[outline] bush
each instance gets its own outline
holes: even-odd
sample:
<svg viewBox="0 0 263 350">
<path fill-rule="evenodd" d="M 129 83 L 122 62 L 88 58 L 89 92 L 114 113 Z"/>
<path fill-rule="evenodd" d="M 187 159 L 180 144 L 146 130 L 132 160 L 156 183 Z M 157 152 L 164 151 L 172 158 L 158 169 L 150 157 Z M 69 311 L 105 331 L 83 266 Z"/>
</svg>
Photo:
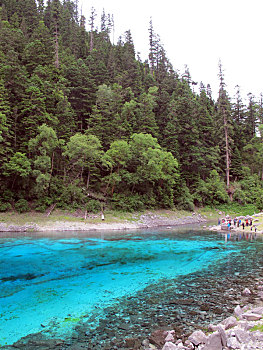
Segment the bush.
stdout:
<svg viewBox="0 0 263 350">
<path fill-rule="evenodd" d="M 144 201 L 143 203 L 142 198 L 143 197 L 138 194 L 131 195 L 121 194 L 114 194 L 112 198 L 111 203 L 112 208 L 116 210 L 128 212 L 137 211 L 143 210 L 145 207 Z"/>
<path fill-rule="evenodd" d="M 30 210 L 28 202 L 24 199 L 22 199 L 18 200 L 15 204 L 15 208 L 17 212 L 21 213 L 28 212 Z"/>
<path fill-rule="evenodd" d="M 5 212 L 12 209 L 12 208 L 11 204 L 6 202 L 1 202 L 0 200 L 0 212 Z"/>
<path fill-rule="evenodd" d="M 175 205 L 177 209 L 181 210 L 194 211 L 194 206 L 193 197 L 190 192 L 188 187 L 186 186 L 185 182 L 182 181 L 180 185 L 179 189 L 177 189 L 177 195 L 175 199 Z"/>
<path fill-rule="evenodd" d="M 244 216 L 248 215 L 252 215 L 258 211 L 256 205 L 250 204 L 241 205 L 241 204 L 234 202 L 230 203 L 232 204 L 226 204 L 217 206 L 217 209 L 230 215 L 236 214 L 234 215 L 244 215 Z"/>
<path fill-rule="evenodd" d="M 83 192 L 81 187 L 79 187 L 79 185 L 76 181 L 76 183 L 68 185 L 68 186 L 63 188 L 63 191 L 58 201 L 58 207 L 62 208 L 63 209 L 77 209 L 83 207 L 85 200 L 86 197 Z"/>
<path fill-rule="evenodd" d="M 196 204 L 206 205 L 213 206 L 218 206 L 219 204 L 228 203 L 230 202 L 225 186 L 224 182 L 221 180 L 219 175 L 216 170 L 212 170 L 209 177 L 206 181 L 200 180 L 193 196 Z"/>
<path fill-rule="evenodd" d="M 88 212 L 96 213 L 101 210 L 101 203 L 97 200 L 93 199 L 89 199 L 87 203 L 86 204 L 86 208 Z"/>
<path fill-rule="evenodd" d="M 47 209 L 53 202 L 52 198 L 48 197 L 46 197 L 39 199 L 35 204 L 35 210 L 38 212 L 44 213 Z"/>
</svg>

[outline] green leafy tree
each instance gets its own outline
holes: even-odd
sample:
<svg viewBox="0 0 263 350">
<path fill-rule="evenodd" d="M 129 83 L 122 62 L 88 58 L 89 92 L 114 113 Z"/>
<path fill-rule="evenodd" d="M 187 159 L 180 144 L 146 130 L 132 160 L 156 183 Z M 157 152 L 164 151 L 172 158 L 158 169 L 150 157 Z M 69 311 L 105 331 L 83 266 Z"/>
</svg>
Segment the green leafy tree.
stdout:
<svg viewBox="0 0 263 350">
<path fill-rule="evenodd" d="M 55 154 L 56 149 L 59 147 L 59 141 L 55 132 L 53 129 L 45 124 L 42 124 L 38 129 L 38 133 L 35 138 L 29 139 L 29 149 L 33 157 L 33 175 L 36 179 L 36 192 L 39 196 L 43 196 L 50 187 L 50 184 L 54 170 Z"/>
<path fill-rule="evenodd" d="M 11 189 L 13 189 L 18 178 L 23 179 L 25 179 L 30 175 L 31 171 L 31 163 L 29 159 L 27 158 L 26 154 L 20 152 L 16 152 L 10 159 L 9 161 L 5 163 L 4 171 L 4 175 L 8 177 L 13 177 L 12 186 L 11 184 Z"/>
<path fill-rule="evenodd" d="M 101 144 L 99 140 L 96 136 L 92 135 L 87 135 L 76 133 L 75 135 L 71 136 L 69 141 L 66 145 L 63 154 L 69 161 L 69 166 L 65 169 L 66 173 L 73 177 L 73 181 L 75 181 L 79 178 L 82 183 L 83 179 L 83 174 L 86 169 L 88 172 L 86 184 L 86 188 L 89 188 L 90 181 L 92 173 L 90 172 L 100 163 L 103 154 Z"/>
</svg>

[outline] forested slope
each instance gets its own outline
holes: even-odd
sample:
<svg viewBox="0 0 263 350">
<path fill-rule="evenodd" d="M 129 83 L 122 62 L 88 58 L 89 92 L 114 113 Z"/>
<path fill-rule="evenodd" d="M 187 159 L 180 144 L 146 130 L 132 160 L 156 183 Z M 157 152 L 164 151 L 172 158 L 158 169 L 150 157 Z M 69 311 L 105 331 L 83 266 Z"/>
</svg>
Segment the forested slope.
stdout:
<svg viewBox="0 0 263 350">
<path fill-rule="evenodd" d="M 219 88 L 217 101 L 212 98 L 211 86 L 200 83 L 199 93 L 193 91 L 194 83 L 188 69 L 180 75 L 171 65 L 150 20 L 149 29 L 149 60 L 144 62 L 136 56 L 132 35 L 129 29 L 114 45 L 109 38 L 114 25 L 111 14 L 97 14 L 93 8 L 86 18 L 79 13 L 77 1 L 42 0 L 0 0 L 0 211 L 13 207 L 20 211 L 28 209 L 44 210 L 53 203 L 62 208 L 85 208 L 95 210 L 106 205 L 114 208 L 128 210 L 159 207 L 173 207 L 193 209 L 194 205 L 214 205 L 236 201 L 242 204 L 253 203 L 259 209 L 263 209 L 263 148 L 262 143 L 263 101 L 249 94 L 247 106 L 242 102 L 238 86 L 236 95 L 231 99 L 226 90 L 222 65 L 219 65 Z"/>
</svg>

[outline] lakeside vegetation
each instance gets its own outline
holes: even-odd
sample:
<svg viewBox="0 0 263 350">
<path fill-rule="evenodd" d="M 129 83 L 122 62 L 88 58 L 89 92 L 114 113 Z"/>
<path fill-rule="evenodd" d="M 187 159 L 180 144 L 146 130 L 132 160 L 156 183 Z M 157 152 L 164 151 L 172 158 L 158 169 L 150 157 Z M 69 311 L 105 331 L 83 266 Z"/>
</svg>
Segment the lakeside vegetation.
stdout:
<svg viewBox="0 0 263 350">
<path fill-rule="evenodd" d="M 187 66 L 184 72 L 179 73 L 171 64 L 151 20 L 149 24 L 149 60 L 143 62 L 135 50 L 131 32 L 127 30 L 115 45 L 110 39 L 114 26 L 113 16 L 104 12 L 99 15 L 94 8 L 89 14 L 79 14 L 78 1 L 40 0 L 0 0 L 0 210 L 2 219 L 15 217 L 14 210 L 19 213 L 34 211 L 34 219 L 43 218 L 35 212 L 43 213 L 54 204 L 58 210 L 83 210 L 88 213 L 104 210 L 134 212 L 162 208 L 192 211 L 206 206 L 218 208 L 222 205 L 242 205 L 245 214 L 245 205 L 255 206 L 253 212 L 263 210 L 263 98 L 249 94 L 247 106 L 242 100 L 239 86 L 233 99 L 228 94 L 224 79 L 223 66 L 219 63 L 219 85 L 218 98 L 214 101 L 209 83 L 200 82 L 198 93 Z"/>
</svg>

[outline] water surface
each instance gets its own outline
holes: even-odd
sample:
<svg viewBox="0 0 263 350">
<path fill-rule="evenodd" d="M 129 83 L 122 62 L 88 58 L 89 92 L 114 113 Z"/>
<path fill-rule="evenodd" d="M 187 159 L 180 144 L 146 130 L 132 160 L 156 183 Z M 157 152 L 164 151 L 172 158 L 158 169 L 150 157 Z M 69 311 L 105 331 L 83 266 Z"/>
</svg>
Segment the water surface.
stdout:
<svg viewBox="0 0 263 350">
<path fill-rule="evenodd" d="M 217 273 L 225 273 L 226 269 L 233 269 L 233 260 L 249 261 L 249 255 L 253 254 L 254 265 L 245 264 L 248 270 L 256 266 L 261 257 L 262 241 L 254 238 L 237 236 L 226 241 L 225 237 L 217 233 L 195 229 L 179 229 L 135 231 L 137 232 L 80 233 L 74 232 L 44 237 L 34 233 L 23 236 L 19 235 L 0 238 L 0 346 L 10 344 L 30 334 L 40 332 L 48 337 L 59 337 L 69 340 L 77 325 L 86 323 L 89 329 L 96 329 L 106 315 L 106 310 L 113 306 L 120 312 L 124 307 L 123 301 L 140 295 L 140 297 L 152 295 L 160 288 L 171 288 L 170 282 L 184 276 L 190 280 L 192 275 L 201 271 L 206 274 Z M 242 269 L 232 272 L 237 274 L 242 273 Z"/>
</svg>

